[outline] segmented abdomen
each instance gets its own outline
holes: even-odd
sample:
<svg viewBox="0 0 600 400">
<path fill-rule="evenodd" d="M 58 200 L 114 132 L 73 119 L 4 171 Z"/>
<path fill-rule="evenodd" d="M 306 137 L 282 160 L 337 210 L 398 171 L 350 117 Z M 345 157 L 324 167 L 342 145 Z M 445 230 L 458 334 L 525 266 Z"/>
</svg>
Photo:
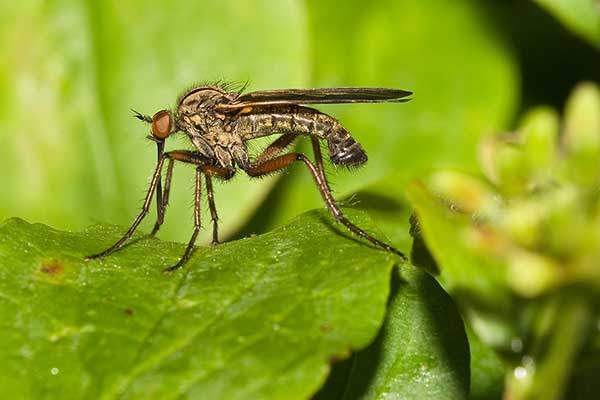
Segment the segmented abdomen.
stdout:
<svg viewBox="0 0 600 400">
<path fill-rule="evenodd" d="M 293 133 L 316 136 L 327 141 L 330 159 L 334 164 L 352 166 L 359 166 L 367 161 L 367 155 L 361 146 L 339 122 L 330 116 L 313 109 L 302 107 L 279 107 L 278 111 L 272 110 L 265 110 L 265 112 L 253 112 L 238 116 L 234 124 L 235 132 L 241 135 L 244 141 L 277 133 Z"/>
</svg>

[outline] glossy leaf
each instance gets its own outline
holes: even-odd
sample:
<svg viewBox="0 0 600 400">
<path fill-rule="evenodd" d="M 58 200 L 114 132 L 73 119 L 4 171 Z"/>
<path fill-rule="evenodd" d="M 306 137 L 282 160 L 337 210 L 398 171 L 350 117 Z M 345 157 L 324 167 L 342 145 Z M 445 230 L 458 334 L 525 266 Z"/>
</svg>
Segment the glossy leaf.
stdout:
<svg viewBox="0 0 600 400">
<path fill-rule="evenodd" d="M 108 245 L 122 233 L 122 228 L 98 225 L 79 233 L 69 233 L 15 219 L 0 224 L 0 312 L 3 328 L 0 333 L 0 398 L 116 399 L 155 398 L 266 398 L 305 399 L 317 390 L 327 376 L 331 360 L 349 357 L 351 350 L 363 348 L 373 340 L 384 318 L 390 280 L 390 268 L 398 259 L 341 232 L 330 217 L 323 211 L 301 215 L 289 225 L 265 235 L 223 244 L 214 248 L 199 248 L 185 268 L 167 277 L 161 270 L 174 263 L 182 253 L 184 246 L 140 236 L 129 246 L 106 258 L 86 263 L 83 256 Z M 373 226 L 363 214 L 348 210 L 349 217 L 373 232 Z"/>
<path fill-rule="evenodd" d="M 494 400 L 502 398 L 504 380 L 505 368 L 497 354 L 487 346 L 469 329 L 467 329 L 471 358 L 471 379 L 469 397 L 470 400 Z"/>
<path fill-rule="evenodd" d="M 383 328 L 375 342 L 339 366 L 334 367 L 332 377 L 316 399 L 387 399 L 392 398 L 423 399 L 451 399 L 466 398 L 469 391 L 469 347 L 462 320 L 449 296 L 430 275 L 415 267 L 406 265 L 399 267 L 394 276 L 387 314 Z"/>
</svg>

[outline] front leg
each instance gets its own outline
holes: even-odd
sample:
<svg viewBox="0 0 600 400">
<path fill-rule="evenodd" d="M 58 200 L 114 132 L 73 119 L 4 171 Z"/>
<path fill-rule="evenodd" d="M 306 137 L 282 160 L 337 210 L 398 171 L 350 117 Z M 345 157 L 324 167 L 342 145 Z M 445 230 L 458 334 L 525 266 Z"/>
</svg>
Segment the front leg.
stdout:
<svg viewBox="0 0 600 400">
<path fill-rule="evenodd" d="M 86 261 L 96 258 L 100 258 L 111 254 L 121 248 L 132 235 L 149 211 L 153 195 L 157 188 L 160 180 L 162 169 L 166 160 L 169 159 L 169 170 L 167 173 L 167 181 L 165 187 L 166 194 L 161 200 L 161 211 L 158 216 L 164 216 L 165 210 L 167 205 L 172 173 L 172 166 L 174 161 L 178 161 L 196 165 L 199 171 L 203 173 L 207 176 L 216 176 L 222 179 L 228 179 L 232 177 L 235 171 L 231 169 L 228 169 L 213 165 L 213 160 L 210 159 L 197 152 L 181 150 L 164 153 L 159 159 L 152 179 L 141 211 L 125 234 L 113 245 L 103 252 L 92 255 L 86 257 Z M 184 264 L 190 256 L 197 234 L 195 229 L 191 239 L 181 260 L 178 264 L 168 270 L 173 270 Z M 200 185 L 197 181 L 197 189 L 195 192 L 195 201 L 199 203 Z M 197 219 L 197 225 L 199 225 L 199 213 Z M 197 180 L 199 179 L 197 170 Z"/>
<path fill-rule="evenodd" d="M 159 176 L 156 189 L 156 202 L 157 220 L 151 234 L 153 237 L 160 227 L 164 218 L 164 211 L 165 207 L 163 207 L 163 197 L 162 186 L 161 182 L 162 172 Z M 155 140 L 157 145 L 157 162 L 161 159 L 164 153 L 164 140 Z M 167 184 L 165 187 L 166 192 L 166 188 Z"/>
<path fill-rule="evenodd" d="M 99 258 L 106 256 L 121 248 L 124 244 L 133 234 L 148 212 L 151 204 L 152 197 L 157 186 L 160 178 L 164 161 L 170 156 L 167 154 L 163 154 L 159 159 L 149 188 L 141 211 L 125 234 L 112 246 L 102 252 L 85 257 L 86 262 L 92 259 Z"/>
<path fill-rule="evenodd" d="M 174 164 L 174 159 L 170 158 L 169 163 L 167 167 L 164 190 L 161 197 L 159 194 L 161 190 L 160 183 L 160 176 L 158 183 L 156 192 L 157 194 L 157 219 L 155 223 L 154 227 L 150 235 L 153 236 L 157 233 L 164 221 L 164 218 L 169 201 L 170 194 L 170 190 L 172 179 Z"/>
</svg>

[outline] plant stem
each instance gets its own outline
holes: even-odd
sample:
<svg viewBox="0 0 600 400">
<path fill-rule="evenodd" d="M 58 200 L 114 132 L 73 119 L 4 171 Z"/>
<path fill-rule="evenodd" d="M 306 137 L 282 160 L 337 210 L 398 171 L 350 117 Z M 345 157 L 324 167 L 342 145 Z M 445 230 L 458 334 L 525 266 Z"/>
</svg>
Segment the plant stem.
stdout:
<svg viewBox="0 0 600 400">
<path fill-rule="evenodd" d="M 539 336 L 534 339 L 539 343 L 546 343 L 531 356 L 523 356 L 521 365 L 509 371 L 506 379 L 507 385 L 504 397 L 506 400 L 559 399 L 564 391 L 572 370 L 573 363 L 583 341 L 585 332 L 591 317 L 589 302 L 585 294 L 570 291 L 558 295 L 558 304 L 548 304 L 549 307 L 557 306 L 556 315 L 549 337 Z"/>
</svg>

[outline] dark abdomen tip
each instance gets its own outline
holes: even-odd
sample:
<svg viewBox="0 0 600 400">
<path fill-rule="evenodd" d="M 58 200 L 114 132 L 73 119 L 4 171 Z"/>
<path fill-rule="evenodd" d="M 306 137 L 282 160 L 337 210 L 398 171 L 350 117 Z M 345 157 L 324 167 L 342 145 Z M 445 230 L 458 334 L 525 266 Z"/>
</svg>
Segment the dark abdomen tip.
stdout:
<svg viewBox="0 0 600 400">
<path fill-rule="evenodd" d="M 330 158 L 333 163 L 337 165 L 342 165 L 356 167 L 365 163 L 368 159 L 367 155 L 358 142 L 352 140 L 352 143 L 347 142 L 336 145 L 329 145 Z"/>
</svg>

